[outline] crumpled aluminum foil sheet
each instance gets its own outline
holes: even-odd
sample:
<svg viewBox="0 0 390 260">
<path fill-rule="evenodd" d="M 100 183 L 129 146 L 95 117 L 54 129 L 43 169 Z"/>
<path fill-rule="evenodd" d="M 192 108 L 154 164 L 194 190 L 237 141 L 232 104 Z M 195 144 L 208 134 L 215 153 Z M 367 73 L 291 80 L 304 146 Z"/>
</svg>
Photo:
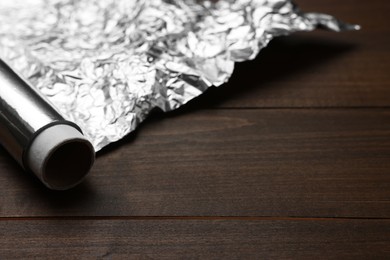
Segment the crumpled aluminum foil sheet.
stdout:
<svg viewBox="0 0 390 260">
<path fill-rule="evenodd" d="M 235 63 L 252 59 L 275 37 L 299 31 L 309 31 L 319 27 L 335 31 L 356 30 L 358 26 L 345 24 L 328 15 L 315 13 L 303 13 L 290 0 L 235 0 L 213 1 L 179 0 L 29 0 L 0 1 L 0 57 L 4 60 L 44 95 L 65 118 L 78 124 L 97 150 L 120 139 L 135 129 L 155 107 L 167 112 L 177 108 L 198 96 L 211 86 L 219 86 L 228 81 L 233 72 Z"/>
</svg>

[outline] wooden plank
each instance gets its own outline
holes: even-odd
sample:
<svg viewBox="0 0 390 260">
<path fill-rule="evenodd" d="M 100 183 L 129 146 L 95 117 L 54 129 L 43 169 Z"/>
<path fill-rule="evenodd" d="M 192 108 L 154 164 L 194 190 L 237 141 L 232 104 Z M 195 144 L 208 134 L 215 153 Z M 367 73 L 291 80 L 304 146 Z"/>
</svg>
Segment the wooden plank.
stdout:
<svg viewBox="0 0 390 260">
<path fill-rule="evenodd" d="M 344 20 L 362 24 L 364 31 L 336 34 L 319 32 L 278 39 L 254 61 L 240 64 L 230 83 L 218 89 L 212 90 L 180 111 L 149 121 L 141 127 L 140 131 L 102 153 L 99 157 L 96 166 L 88 180 L 76 189 L 65 192 L 52 192 L 43 187 L 32 177 L 27 176 L 0 147 L 0 259 L 31 258 L 54 259 L 106 258 L 221 259 L 311 259 L 315 258 L 358 259 L 390 259 L 390 109 L 385 109 L 390 104 L 390 37 L 389 20 L 390 2 L 383 0 L 360 1 L 354 0 L 296 0 L 303 10 L 331 13 Z M 323 107 L 338 109 L 311 109 Z M 259 110 L 242 108 L 269 108 Z M 199 110 L 200 107 L 217 109 Z"/>
<path fill-rule="evenodd" d="M 390 220 L 307 220 L 303 221 L 271 220 L 256 221 L 222 220 L 111 220 L 36 220 L 28 221 L 21 220 L 17 221 L 0 221 L 0 259 L 23 259 L 27 256 L 42 259 L 134 259 L 266 259 L 351 259 L 390 259 Z"/>
<path fill-rule="evenodd" d="M 301 33 L 271 42 L 270 46 L 262 51 L 256 60 L 239 64 L 230 82 L 217 89 L 213 89 L 196 101 L 196 105 L 209 108 L 232 107 L 236 108 L 249 107 L 382 107 L 390 106 L 390 26 L 390 2 L 385 0 L 362 1 L 348 0 L 339 1 L 335 0 L 301 0 L 297 2 L 303 10 L 331 13 L 344 20 L 362 25 L 363 29 L 357 32 L 331 33 L 327 32 Z"/>
<path fill-rule="evenodd" d="M 140 132 L 99 156 L 93 172 L 82 186 L 67 192 L 51 192 L 22 172 L 16 164 L 2 151 L 0 158 L 0 216 L 7 216 L 306 216 L 329 217 L 390 217 L 390 109 L 282 109 L 244 110 L 182 110 L 159 119 L 151 120 L 141 127 Z"/>
</svg>

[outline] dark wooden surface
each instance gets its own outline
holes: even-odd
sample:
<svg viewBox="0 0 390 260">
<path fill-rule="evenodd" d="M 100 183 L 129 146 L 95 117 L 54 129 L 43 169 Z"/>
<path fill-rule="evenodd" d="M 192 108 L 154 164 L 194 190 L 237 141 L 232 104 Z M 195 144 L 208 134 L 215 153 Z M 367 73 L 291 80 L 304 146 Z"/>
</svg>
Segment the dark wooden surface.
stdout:
<svg viewBox="0 0 390 260">
<path fill-rule="evenodd" d="M 180 258 L 311 259 L 316 258 L 347 259 L 390 259 L 390 2 L 386 0 L 297 0 L 302 10 L 328 12 L 344 20 L 363 25 L 363 31 L 337 34 L 328 32 L 302 33 L 276 40 L 253 61 L 239 64 L 231 81 L 220 88 L 211 90 L 179 111 L 167 115 L 157 114 L 143 124 L 137 132 L 101 153 L 89 178 L 75 189 L 65 192 L 47 191 L 32 177 L 25 174 L 4 150 L 0 149 L 0 259 L 35 257 L 40 258 L 108 259 L 125 258 Z"/>
</svg>

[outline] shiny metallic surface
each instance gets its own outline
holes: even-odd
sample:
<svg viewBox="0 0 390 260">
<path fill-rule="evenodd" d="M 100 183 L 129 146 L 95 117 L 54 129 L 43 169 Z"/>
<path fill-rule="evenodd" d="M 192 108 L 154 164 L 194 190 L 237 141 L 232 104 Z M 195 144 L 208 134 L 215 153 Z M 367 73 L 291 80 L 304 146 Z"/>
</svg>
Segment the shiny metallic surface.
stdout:
<svg viewBox="0 0 390 260">
<path fill-rule="evenodd" d="M 145 119 L 152 109 L 158 108 L 166 112 L 175 109 L 201 94 L 210 86 L 219 86 L 228 81 L 233 72 L 235 63 L 253 59 L 275 37 L 299 31 L 309 31 L 319 27 L 335 31 L 360 29 L 355 25 L 348 25 L 328 15 L 302 12 L 290 0 L 242 0 L 206 1 L 184 0 L 102 0 L 15 0 L 0 2 L 0 56 L 48 99 L 64 117 L 80 126 L 97 150 L 120 139 L 132 131 Z"/>
<path fill-rule="evenodd" d="M 36 135 L 47 127 L 56 124 L 71 124 L 70 122 L 66 122 L 62 116 L 35 90 L 30 86 L 7 66 L 1 59 L 0 62 L 0 142 L 20 164 L 25 167 L 24 163 L 25 157 L 25 153 L 28 149 Z"/>
</svg>

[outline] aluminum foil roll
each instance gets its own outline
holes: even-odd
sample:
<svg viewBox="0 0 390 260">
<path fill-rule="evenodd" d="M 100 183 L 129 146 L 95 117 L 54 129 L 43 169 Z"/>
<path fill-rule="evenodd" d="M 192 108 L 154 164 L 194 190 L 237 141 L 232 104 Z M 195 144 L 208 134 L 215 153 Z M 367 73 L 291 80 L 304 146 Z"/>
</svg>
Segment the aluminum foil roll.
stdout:
<svg viewBox="0 0 390 260">
<path fill-rule="evenodd" d="M 120 139 L 135 129 L 155 107 L 164 111 L 176 109 L 202 93 L 211 86 L 219 86 L 228 81 L 233 72 L 235 63 L 253 59 L 275 37 L 299 31 L 309 31 L 319 27 L 334 31 L 357 30 L 359 26 L 346 24 L 328 15 L 316 13 L 304 13 L 290 0 L 235 0 L 213 1 L 178 0 L 101 0 L 14 0 L 0 2 L 0 57 L 4 60 L 50 101 L 64 118 L 79 125 L 97 151 Z"/>
<path fill-rule="evenodd" d="M 72 122 L 65 120 L 35 89 L 30 86 L 0 59 L 0 142 L 4 147 L 18 162 L 23 167 L 27 170 L 31 171 L 49 188 L 61 190 L 70 188 L 76 185 L 85 177 L 92 165 L 94 160 L 94 151 L 91 143 L 82 136 L 81 131 L 77 125 Z"/>
</svg>

